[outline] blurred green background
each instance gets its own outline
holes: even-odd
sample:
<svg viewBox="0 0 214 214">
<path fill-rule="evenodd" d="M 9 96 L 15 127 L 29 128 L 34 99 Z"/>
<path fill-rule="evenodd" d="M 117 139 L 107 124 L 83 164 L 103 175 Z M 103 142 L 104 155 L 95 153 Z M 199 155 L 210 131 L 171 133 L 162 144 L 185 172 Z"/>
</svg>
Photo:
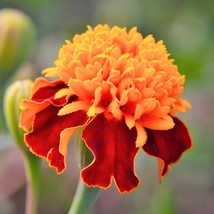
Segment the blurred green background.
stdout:
<svg viewBox="0 0 214 214">
<path fill-rule="evenodd" d="M 74 34 L 85 32 L 87 24 L 93 26 L 106 23 L 111 26 L 116 25 L 129 28 L 136 25 L 139 31 L 145 36 L 152 33 L 157 40 L 162 39 L 175 62 L 178 66 L 181 73 L 186 75 L 186 80 L 184 97 L 190 101 L 193 107 L 186 115 L 182 114 L 180 116 L 187 124 L 192 135 L 194 144 L 192 150 L 184 154 L 180 160 L 162 181 L 161 186 L 157 182 L 157 165 L 156 160 L 141 153 L 136 160 L 136 170 L 141 180 L 141 184 L 138 189 L 128 194 L 120 195 L 114 185 L 109 189 L 102 192 L 94 208 L 93 213 L 98 214 L 120 213 L 127 214 L 214 214 L 214 145 L 213 140 L 214 120 L 214 4 L 209 0 L 200 1 L 196 0 L 107 0 L 21 0 L 0 0 L 0 8 L 14 8 L 19 9 L 29 16 L 35 25 L 37 33 L 37 39 L 32 53 L 28 59 L 7 75 L 7 84 L 17 79 L 34 78 L 45 68 L 53 66 L 53 62 L 57 57 L 59 49 L 66 39 L 72 39 Z M 0 214 L 19 214 L 24 213 L 25 190 L 25 177 L 23 159 L 7 131 L 1 129 L 0 136 Z M 39 214 L 63 214 L 67 212 L 73 197 L 79 177 L 79 170 L 71 142 L 68 160 L 68 171 L 58 176 L 54 169 L 48 168 L 47 163 L 43 163 L 41 195 L 39 204 Z M 1 96 L 5 88 L 1 87 Z"/>
</svg>

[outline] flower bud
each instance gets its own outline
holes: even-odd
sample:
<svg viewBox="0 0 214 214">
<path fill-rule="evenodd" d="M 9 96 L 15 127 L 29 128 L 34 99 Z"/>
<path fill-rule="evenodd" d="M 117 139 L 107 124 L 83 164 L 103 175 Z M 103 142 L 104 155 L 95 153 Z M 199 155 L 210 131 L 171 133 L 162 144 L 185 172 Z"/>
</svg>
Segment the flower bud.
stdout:
<svg viewBox="0 0 214 214">
<path fill-rule="evenodd" d="M 18 81 L 15 82 L 7 88 L 4 97 L 4 113 L 7 126 L 13 138 L 17 145 L 21 150 L 26 152 L 28 150 L 24 142 L 24 134 L 23 130 L 19 127 L 19 119 L 21 111 L 19 107 L 19 105 L 20 101 L 24 98 L 29 98 L 31 93 L 32 81 L 27 79 L 28 80 Z"/>
<path fill-rule="evenodd" d="M 36 31 L 34 25 L 29 17 L 22 12 L 18 10 L 14 9 L 1 9 L 0 12 L 0 66 L 0 70 L 1 82 L 5 80 L 8 76 L 10 72 L 14 71 L 19 65 L 27 59 L 32 51 L 33 46 L 35 42 L 36 35 Z"/>
</svg>

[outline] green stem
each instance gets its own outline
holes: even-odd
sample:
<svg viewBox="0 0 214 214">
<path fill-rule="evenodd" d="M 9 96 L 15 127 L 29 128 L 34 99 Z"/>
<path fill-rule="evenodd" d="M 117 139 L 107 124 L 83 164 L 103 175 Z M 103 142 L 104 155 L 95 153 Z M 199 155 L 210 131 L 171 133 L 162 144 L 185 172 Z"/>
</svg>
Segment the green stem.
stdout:
<svg viewBox="0 0 214 214">
<path fill-rule="evenodd" d="M 68 214 L 88 214 L 90 209 L 94 204 L 96 201 L 101 190 L 100 188 L 94 187 L 89 187 L 84 184 L 80 178 L 77 188 L 74 198 L 69 211 Z M 82 169 L 84 168 L 92 162 L 94 157 L 90 150 L 87 147 L 82 139 L 81 134 L 82 136 L 82 128 L 79 128 L 76 132 L 74 138 L 75 143 L 75 147 L 80 165 Z"/>
<path fill-rule="evenodd" d="M 28 155 L 24 155 L 25 158 L 26 174 L 27 183 L 26 188 L 26 199 L 25 214 L 36 214 L 38 210 L 38 204 L 39 194 L 40 184 L 41 168 L 41 164 L 39 158 L 30 153 L 26 154 Z"/>
<path fill-rule="evenodd" d="M 69 214 L 88 214 L 88 212 L 92 206 L 93 206 L 96 201 L 101 190 L 99 189 L 101 188 L 91 187 L 87 187 L 80 179 L 72 204 L 68 213 Z"/>
</svg>

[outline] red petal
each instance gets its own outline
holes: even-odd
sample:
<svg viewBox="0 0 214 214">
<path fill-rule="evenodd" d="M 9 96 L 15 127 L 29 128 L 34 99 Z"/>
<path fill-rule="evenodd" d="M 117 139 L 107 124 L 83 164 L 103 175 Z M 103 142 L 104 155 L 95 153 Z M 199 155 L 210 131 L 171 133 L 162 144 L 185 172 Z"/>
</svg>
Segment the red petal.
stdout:
<svg viewBox="0 0 214 214">
<path fill-rule="evenodd" d="M 25 135 L 25 139 L 27 144 L 32 152 L 39 156 L 46 158 L 49 160 L 51 166 L 55 167 L 59 173 L 63 171 L 65 167 L 64 156 L 59 152 L 60 134 L 65 128 L 73 127 L 82 126 L 86 123 L 87 119 L 88 119 L 84 111 L 79 111 L 63 116 L 56 116 L 60 108 L 51 105 L 46 108 L 40 112 L 35 115 L 35 118 L 32 132 Z"/>
<path fill-rule="evenodd" d="M 111 184 L 112 177 L 114 178 L 119 189 L 121 193 L 131 191 L 139 185 L 139 180 L 134 172 L 134 159 L 139 149 L 135 147 L 136 135 L 136 129 L 129 130 L 125 123 L 124 119 L 120 121 L 112 119 L 107 119 L 104 114 L 100 114 L 95 117 L 86 127 L 83 132 L 82 136 L 90 150 L 93 152 L 94 158 L 93 162 L 88 166 L 82 170 L 81 175 L 85 183 L 89 186 L 98 186 L 104 188 L 108 188 Z"/>
<path fill-rule="evenodd" d="M 39 102 L 43 102 L 44 100 L 48 100 L 52 102 L 53 104 L 57 106 L 62 105 L 66 103 L 66 101 L 65 97 L 58 99 L 54 99 L 55 93 L 61 89 L 67 87 L 64 82 L 60 80 L 52 81 L 52 82 L 47 80 L 43 78 L 38 78 L 35 83 L 34 85 L 32 98 L 30 98 L 34 101 Z"/>
<path fill-rule="evenodd" d="M 36 113 L 41 111 L 47 107 L 49 105 L 54 104 L 55 106 L 59 106 L 64 104 L 67 102 L 65 97 L 58 99 L 54 99 L 55 93 L 61 89 L 66 87 L 66 85 L 61 81 L 53 81 L 51 82 L 43 78 L 37 78 L 33 87 L 32 92 L 32 100 L 28 100 L 24 99 L 21 103 L 20 106 L 22 110 L 22 112 L 20 118 L 20 125 L 25 131 L 29 130 L 33 122 Z"/>
<path fill-rule="evenodd" d="M 165 131 L 153 130 L 147 129 L 147 133 L 148 137 L 147 142 L 143 147 L 144 150 L 150 155 L 154 156 L 158 158 L 159 168 L 159 181 L 167 172 L 168 168 L 171 163 L 174 163 L 179 159 L 183 152 L 190 148 L 192 144 L 190 135 L 187 128 L 182 121 L 181 121 L 177 118 L 173 118 L 175 125 L 173 128 Z"/>
</svg>

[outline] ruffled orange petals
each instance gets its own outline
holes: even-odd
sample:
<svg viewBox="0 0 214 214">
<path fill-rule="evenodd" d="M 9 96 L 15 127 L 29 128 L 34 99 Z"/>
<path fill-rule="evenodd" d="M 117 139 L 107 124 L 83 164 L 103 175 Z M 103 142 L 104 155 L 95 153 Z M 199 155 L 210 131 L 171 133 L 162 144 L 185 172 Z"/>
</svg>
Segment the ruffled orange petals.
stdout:
<svg viewBox="0 0 214 214">
<path fill-rule="evenodd" d="M 80 35 L 76 35 L 72 41 L 66 41 L 66 43 L 60 50 L 58 59 L 55 62 L 56 68 L 45 69 L 44 73 L 48 76 L 58 76 L 68 87 L 68 89 L 60 91 L 56 94 L 56 98 L 64 94 L 67 96 L 75 94 L 78 98 L 79 103 L 66 106 L 60 111 L 59 115 L 67 114 L 81 109 L 87 112 L 88 116 L 93 117 L 100 113 L 107 112 L 119 119 L 125 116 L 127 127 L 132 128 L 136 122 L 140 122 L 142 126 L 150 129 L 159 130 L 166 130 L 172 128 L 174 124 L 169 116 L 179 111 L 185 112 L 190 105 L 179 97 L 183 92 L 185 77 L 179 73 L 177 67 L 173 64 L 173 60 L 169 59 L 169 55 L 162 41 L 156 42 L 152 34 L 144 38 L 134 27 L 129 31 L 124 28 L 115 27 L 111 28 L 107 25 L 98 25 L 94 29 L 89 26 L 87 31 Z"/>
<path fill-rule="evenodd" d="M 86 127 L 83 132 L 82 136 L 85 141 L 87 146 L 92 152 L 94 156 L 94 160 L 89 166 L 82 170 L 81 175 L 85 183 L 89 186 L 98 186 L 104 188 L 108 188 L 111 184 L 113 177 L 121 193 L 128 192 L 136 188 L 139 184 L 139 180 L 134 171 L 134 161 L 136 154 L 138 150 L 135 145 L 136 135 L 136 130 L 134 129 L 130 130 L 126 125 L 124 120 L 118 121 L 113 118 L 110 120 L 105 117 L 103 113 L 95 117 Z"/>
<path fill-rule="evenodd" d="M 187 150 L 191 147 L 192 143 L 188 130 L 184 123 L 177 118 L 173 118 L 175 124 L 173 128 L 165 131 L 153 130 L 147 129 L 147 133 L 148 137 L 147 142 L 143 147 L 144 151 L 145 151 L 150 155 L 154 156 L 158 158 L 159 170 L 159 176 L 158 174 L 159 181 L 167 172 L 167 170 L 170 165 L 170 164 L 174 163 L 179 159 L 183 152 Z"/>
<path fill-rule="evenodd" d="M 72 127 L 73 128 L 77 127 L 82 126 L 87 122 L 88 118 L 84 111 L 78 111 L 65 116 L 56 116 L 60 108 L 51 105 L 46 108 L 35 115 L 35 119 L 33 124 L 33 128 L 31 132 L 25 135 L 25 140 L 31 151 L 38 156 L 45 158 L 49 161 L 50 166 L 55 167 L 60 174 L 65 168 L 65 156 L 66 152 L 63 154 L 59 151 L 60 143 L 60 134 L 64 129 Z M 66 144 L 66 147 L 70 138 L 63 137 L 66 139 L 66 142 L 61 142 L 61 144 Z"/>
</svg>

